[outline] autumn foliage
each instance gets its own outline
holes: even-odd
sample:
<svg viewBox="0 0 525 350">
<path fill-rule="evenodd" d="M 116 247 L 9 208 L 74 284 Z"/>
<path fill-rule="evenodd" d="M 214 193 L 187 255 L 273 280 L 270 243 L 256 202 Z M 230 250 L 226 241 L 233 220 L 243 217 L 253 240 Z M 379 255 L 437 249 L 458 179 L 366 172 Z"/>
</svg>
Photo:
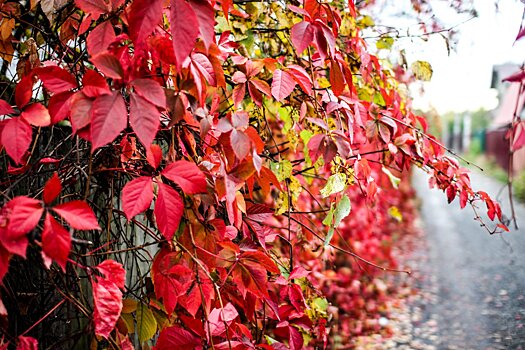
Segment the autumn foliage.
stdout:
<svg viewBox="0 0 525 350">
<path fill-rule="evenodd" d="M 354 1 L 321 2 L 316 0 L 263 2 L 223 0 L 47 0 L 19 2 L 0 0 L 4 84 L 0 101 L 2 162 L 0 229 L 1 344 L 26 349 L 57 347 L 129 349 L 147 344 L 157 349 L 272 349 L 335 348 L 351 343 L 352 337 L 376 326 L 387 292 L 380 275 L 384 269 L 397 269 L 391 246 L 410 229 L 414 213 L 408 175 L 413 164 L 429 172 L 431 185 L 444 191 L 449 200 L 486 206 L 490 219 L 502 218 L 499 206 L 484 193 L 472 190 L 467 173 L 427 131 L 426 119 L 413 113 L 408 99 L 399 90 L 409 75 L 402 66 L 393 68 L 374 54 L 360 34 L 367 25 Z"/>
</svg>

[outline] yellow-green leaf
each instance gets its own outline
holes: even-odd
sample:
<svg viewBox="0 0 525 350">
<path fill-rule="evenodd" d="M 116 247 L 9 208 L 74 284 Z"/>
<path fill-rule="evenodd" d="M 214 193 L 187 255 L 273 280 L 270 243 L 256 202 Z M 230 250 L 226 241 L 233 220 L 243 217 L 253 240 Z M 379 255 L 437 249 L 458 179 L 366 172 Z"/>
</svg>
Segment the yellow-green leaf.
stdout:
<svg viewBox="0 0 525 350">
<path fill-rule="evenodd" d="M 394 39 L 393 38 L 388 36 L 386 36 L 379 38 L 379 39 L 376 43 L 376 47 L 379 49 L 387 49 L 387 50 L 391 49 L 394 43 Z"/>
<path fill-rule="evenodd" d="M 399 222 L 403 221 L 403 217 L 400 211 L 396 206 L 393 206 L 388 209 L 388 213 L 390 217 L 391 217 Z"/>
<path fill-rule="evenodd" d="M 151 339 L 155 334 L 157 330 L 157 323 L 152 311 L 150 310 L 148 306 L 141 303 L 137 307 L 136 313 L 137 329 L 136 329 L 139 340 L 141 344 L 145 341 Z"/>
<path fill-rule="evenodd" d="M 347 195 L 345 194 L 337 204 L 336 208 L 334 212 L 334 227 L 337 227 L 345 217 L 349 215 L 351 211 L 351 203 Z"/>
<path fill-rule="evenodd" d="M 416 61 L 411 64 L 411 69 L 416 79 L 424 81 L 430 81 L 432 77 L 433 71 L 431 66 L 429 62 L 423 61 Z"/>
<path fill-rule="evenodd" d="M 344 190 L 346 185 L 346 175 L 342 173 L 339 173 L 332 175 L 329 177 L 327 182 L 325 186 L 320 192 L 323 198 L 325 198 L 333 194 L 340 192 Z"/>
</svg>

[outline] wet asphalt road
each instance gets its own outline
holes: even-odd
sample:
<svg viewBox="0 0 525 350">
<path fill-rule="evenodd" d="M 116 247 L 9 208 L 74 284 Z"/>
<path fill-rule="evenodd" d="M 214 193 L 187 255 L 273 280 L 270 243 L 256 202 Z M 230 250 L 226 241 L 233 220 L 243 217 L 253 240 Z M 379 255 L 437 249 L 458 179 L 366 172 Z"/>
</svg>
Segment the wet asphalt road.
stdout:
<svg viewBox="0 0 525 350">
<path fill-rule="evenodd" d="M 523 205 L 515 204 L 520 230 L 515 230 L 513 226 L 510 233 L 490 235 L 473 219 L 475 213 L 468 207 L 461 211 L 457 199 L 451 204 L 447 206 L 445 195 L 437 190 L 428 189 L 427 176 L 418 171 L 414 175 L 414 185 L 421 200 L 421 214 L 426 240 L 425 262 L 421 272 L 430 274 L 421 285 L 422 292 L 430 295 L 420 307 L 423 311 L 422 322 L 430 320 L 436 325 L 433 347 L 437 349 L 525 349 L 525 209 Z M 472 184 L 475 189 L 482 189 L 495 198 L 502 187 L 501 183 L 477 173 L 472 173 Z M 504 213 L 510 214 L 506 190 L 500 196 Z"/>
</svg>

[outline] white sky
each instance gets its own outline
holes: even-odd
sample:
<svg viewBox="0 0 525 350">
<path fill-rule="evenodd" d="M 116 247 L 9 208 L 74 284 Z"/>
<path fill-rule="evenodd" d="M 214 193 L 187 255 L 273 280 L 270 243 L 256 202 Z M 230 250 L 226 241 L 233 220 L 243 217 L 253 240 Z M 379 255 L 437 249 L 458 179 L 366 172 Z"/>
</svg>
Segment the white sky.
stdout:
<svg viewBox="0 0 525 350">
<path fill-rule="evenodd" d="M 424 96 L 416 96 L 419 89 L 412 88 L 415 108 L 426 110 L 434 107 L 439 113 L 476 110 L 482 107 L 489 110 L 497 106 L 496 92 L 490 89 L 493 65 L 511 62 L 522 64 L 525 60 L 525 37 L 513 45 L 519 29 L 523 13 L 524 4 L 518 0 L 498 0 L 499 10 L 496 12 L 495 0 L 473 0 L 479 16 L 455 28 L 459 33 L 454 37 L 457 41 L 449 57 L 444 39 L 439 35 L 434 35 L 426 42 L 419 39 L 402 39 L 396 41 L 395 49 L 405 49 L 409 66 L 414 60 L 422 60 L 430 62 L 434 72 L 432 80 L 423 84 L 425 92 Z M 400 0 L 394 1 L 382 0 L 383 7 L 381 24 L 386 24 L 401 28 L 409 29 L 411 33 L 416 33 L 418 27 L 415 21 L 399 15 L 401 11 L 410 7 L 410 0 Z M 448 1 L 440 0 L 431 0 L 435 14 L 447 28 L 460 24 L 472 16 L 466 14 L 459 15 L 447 5 Z"/>
</svg>

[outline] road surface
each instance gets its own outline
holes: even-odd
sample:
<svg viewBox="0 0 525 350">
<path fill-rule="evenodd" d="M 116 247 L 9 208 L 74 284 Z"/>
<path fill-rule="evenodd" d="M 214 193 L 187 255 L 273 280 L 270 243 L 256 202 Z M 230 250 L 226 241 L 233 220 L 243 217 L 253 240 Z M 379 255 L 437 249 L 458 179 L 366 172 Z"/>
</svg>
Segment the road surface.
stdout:
<svg viewBox="0 0 525 350">
<path fill-rule="evenodd" d="M 438 349 L 525 349 L 525 206 L 515 205 L 520 229 L 516 230 L 512 227 L 510 233 L 490 235 L 473 219 L 473 211 L 468 207 L 461 211 L 457 199 L 448 206 L 444 194 L 437 190 L 428 189 L 427 176 L 418 170 L 415 174 L 413 182 L 421 201 L 421 216 L 423 224 L 426 250 L 423 254 L 425 258 L 420 275 L 427 274 L 420 284 L 421 292 L 428 296 L 420 300 L 417 308 L 421 315 L 411 318 L 413 338 Z M 502 187 L 501 183 L 477 173 L 472 173 L 472 184 L 475 189 L 482 189 L 495 198 Z M 510 213 L 505 190 L 500 197 L 504 213 Z M 424 329 L 431 326 L 432 332 L 418 331 L 420 326 Z"/>
</svg>

